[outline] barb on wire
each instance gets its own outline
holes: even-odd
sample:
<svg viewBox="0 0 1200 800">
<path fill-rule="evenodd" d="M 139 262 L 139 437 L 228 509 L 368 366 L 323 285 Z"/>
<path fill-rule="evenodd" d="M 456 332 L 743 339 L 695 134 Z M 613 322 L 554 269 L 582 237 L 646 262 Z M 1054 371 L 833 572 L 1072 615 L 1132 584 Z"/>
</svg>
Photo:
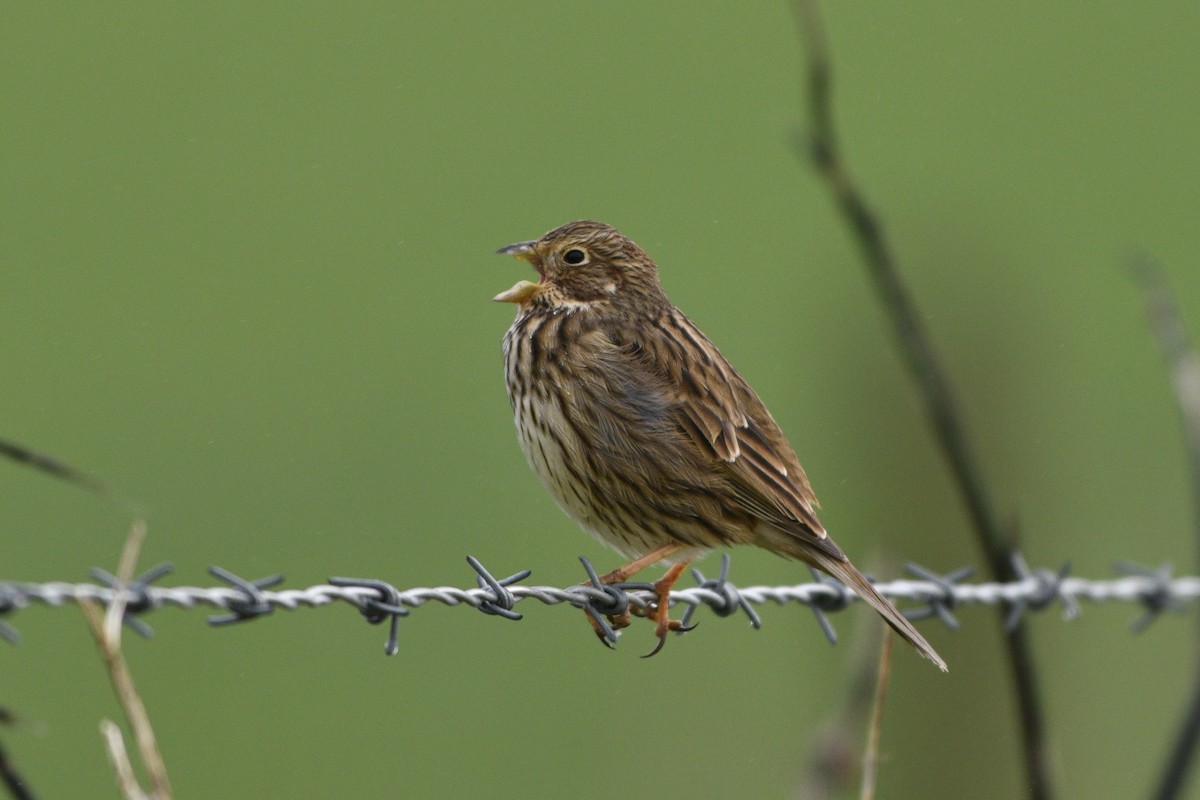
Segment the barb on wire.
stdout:
<svg viewBox="0 0 1200 800">
<path fill-rule="evenodd" d="M 594 567 L 586 557 L 580 556 L 580 561 L 588 576 L 589 581 L 588 588 L 596 589 L 596 593 L 585 594 L 578 592 L 580 599 L 576 604 L 583 608 L 595 623 L 602 635 L 601 642 L 611 649 L 618 639 L 618 635 L 606 617 L 622 616 L 629 608 L 629 597 L 625 589 L 615 584 L 606 584 L 602 582 Z"/>
<path fill-rule="evenodd" d="M 706 579 L 699 569 L 693 567 L 691 571 L 697 583 L 697 588 L 712 591 L 715 595 L 708 605 L 718 617 L 726 617 L 742 611 L 746 614 L 755 630 L 762 628 L 761 618 L 746 599 L 728 579 L 731 562 L 731 557 L 727 553 L 722 555 L 722 561 L 718 577 L 714 580 Z M 698 606 L 689 606 L 681 620 L 681 627 L 689 629 L 692 616 Z"/>
<path fill-rule="evenodd" d="M 1164 610 L 1182 611 L 1182 604 L 1173 596 L 1171 589 L 1172 565 L 1165 563 L 1156 568 L 1150 568 L 1125 561 L 1120 561 L 1113 565 L 1118 574 L 1143 577 L 1151 582 L 1152 587 L 1139 598 L 1147 610 L 1130 624 L 1132 632 L 1141 633 L 1161 615 Z"/>
<path fill-rule="evenodd" d="M 512 610 L 515 602 L 515 597 L 506 587 L 515 584 L 531 575 L 531 570 L 526 569 L 501 580 L 496 580 L 477 558 L 467 555 L 467 561 L 477 574 L 476 578 L 479 588 L 489 588 L 493 594 L 493 599 L 486 599 L 481 602 L 479 608 L 482 612 L 515 621 L 522 619 L 522 615 Z"/>
<path fill-rule="evenodd" d="M 960 624 L 952 612 L 957 600 L 955 590 L 956 586 L 975 572 L 973 567 L 964 567 L 944 575 L 937 574 L 915 563 L 909 562 L 904 565 L 905 571 L 922 579 L 937 587 L 940 591 L 938 595 L 929 598 L 926 608 L 917 609 L 906 613 L 908 619 L 917 620 L 935 616 L 947 627 L 953 630 L 959 630 Z"/>
<path fill-rule="evenodd" d="M 398 620 L 429 602 L 469 606 L 487 615 L 512 620 L 521 617 L 513 609 L 520 601 L 535 600 L 545 605 L 566 605 L 585 609 L 603 630 L 616 634 L 607 618 L 655 603 L 652 585 L 641 583 L 604 584 L 588 560 L 581 559 L 590 581 L 564 588 L 520 584 L 530 574 L 525 569 L 499 581 L 472 557 L 476 587 L 465 588 L 443 586 L 402 589 L 380 579 L 333 577 L 329 582 L 299 589 L 275 588 L 283 579 L 278 575 L 250 582 L 218 567 L 209 570 L 222 584 L 208 587 L 152 585 L 152 581 L 168 573 L 161 565 L 123 586 L 102 572 L 98 583 L 0 581 L 0 614 L 13 613 L 35 604 L 57 607 L 87 599 L 108 607 L 120 597 L 139 618 L 158 609 L 210 607 L 225 611 L 208 619 L 216 627 L 260 618 L 278 609 L 295 610 L 325 606 L 340 602 L 354 606 L 370 624 L 391 623 L 385 653 L 398 653 Z M 1032 571 L 1019 556 L 1012 557 L 1021 578 L 1011 582 L 965 583 L 970 567 L 941 574 L 912 563 L 905 568 L 918 579 L 902 579 L 873 584 L 883 596 L 910 606 L 906 613 L 915 620 L 935 617 L 952 630 L 960 624 L 954 613 L 971 604 L 1007 607 L 1010 614 L 1035 612 L 1061 604 L 1068 620 L 1078 615 L 1081 602 L 1138 602 L 1147 610 L 1133 625 L 1137 631 L 1166 611 L 1177 611 L 1200 598 L 1200 576 L 1172 577 L 1169 567 L 1149 568 L 1122 564 L 1115 579 L 1070 578 L 1065 569 Z M 859 602 L 858 596 L 834 579 L 816 573 L 814 582 L 783 586 L 734 586 L 729 580 L 729 563 L 726 557 L 715 580 L 695 571 L 697 586 L 672 590 L 669 603 L 687 607 L 683 619 L 689 620 L 703 606 L 720 619 L 744 613 L 755 629 L 763 624 L 754 606 L 800 604 L 809 608 L 831 644 L 838 640 L 827 615 Z"/>
<path fill-rule="evenodd" d="M 1034 593 L 1027 599 L 1023 598 L 1013 601 L 1005 621 L 1005 630 L 1010 633 L 1015 631 L 1025 612 L 1030 610 L 1037 611 L 1044 609 L 1056 600 L 1062 603 L 1064 609 L 1063 618 L 1068 621 L 1078 617 L 1080 610 L 1078 604 L 1072 597 L 1061 595 L 1061 585 L 1068 576 L 1071 568 L 1070 562 L 1065 562 L 1056 572 L 1045 569 L 1034 571 L 1029 568 L 1023 556 L 1017 551 L 1010 556 L 1014 573 L 1020 581 L 1031 581 L 1035 587 Z"/>
<path fill-rule="evenodd" d="M 361 588 L 376 592 L 377 597 L 363 596 L 352 601 L 369 624 L 378 624 L 390 619 L 389 635 L 385 643 L 385 655 L 394 656 L 399 652 L 398 636 L 399 630 L 399 620 L 409 614 L 409 610 L 400 604 L 400 592 L 395 586 L 382 580 L 339 577 L 330 577 L 328 581 L 330 585 L 337 587 L 352 587 Z"/>
<path fill-rule="evenodd" d="M 808 605 L 828 641 L 832 645 L 836 645 L 838 641 L 837 633 L 825 612 L 839 611 L 847 607 L 855 596 L 845 585 L 833 578 L 822 574 L 810 566 L 809 571 L 812 575 L 817 585 L 829 588 L 831 593 L 823 597 L 819 597 L 813 602 Z"/>
<path fill-rule="evenodd" d="M 150 584 L 173 571 L 173 566 L 168 562 L 162 562 L 136 577 L 127 586 L 122 586 L 119 578 L 111 573 L 95 566 L 89 570 L 89 575 L 110 589 L 125 592 L 126 600 L 122 615 L 122 623 L 146 639 L 153 638 L 153 629 L 137 616 L 151 609 L 153 605 L 148 590 Z"/>
<path fill-rule="evenodd" d="M 216 565 L 209 567 L 208 571 L 213 576 L 226 582 L 240 592 L 227 600 L 224 606 L 231 613 L 223 615 L 213 615 L 208 618 L 208 623 L 213 626 L 222 626 L 242 622 L 273 612 L 273 607 L 261 590 L 283 583 L 283 575 L 275 575 L 253 581 L 248 581 Z"/>
</svg>

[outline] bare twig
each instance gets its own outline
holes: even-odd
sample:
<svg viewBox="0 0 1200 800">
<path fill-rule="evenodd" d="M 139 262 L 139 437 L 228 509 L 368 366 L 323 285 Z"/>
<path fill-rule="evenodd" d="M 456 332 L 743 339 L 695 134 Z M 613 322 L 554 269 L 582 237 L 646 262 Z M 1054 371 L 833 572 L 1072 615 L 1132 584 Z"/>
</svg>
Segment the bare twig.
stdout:
<svg viewBox="0 0 1200 800">
<path fill-rule="evenodd" d="M 863 759 L 863 776 L 860 796 L 861 800 L 874 800 L 876 783 L 879 758 L 879 743 L 890 676 L 891 659 L 893 646 L 893 637 L 890 630 L 884 630 L 880 651 L 873 706 L 867 742 Z"/>
<path fill-rule="evenodd" d="M 34 800 L 34 796 L 26 782 L 10 759 L 6 750 L 0 744 L 0 782 L 8 791 L 11 797 L 17 800 Z M 7 718 L 3 721 L 8 722 Z"/>
<path fill-rule="evenodd" d="M 50 456 L 10 441 L 0 440 L 0 456 L 24 464 L 61 479 L 102 495 L 107 494 L 107 489 L 103 484 L 85 473 Z"/>
<path fill-rule="evenodd" d="M 1196 560 L 1200 566 L 1200 359 L 1192 345 L 1183 324 L 1173 294 L 1161 267 L 1146 256 L 1134 262 L 1133 271 L 1145 292 L 1149 322 L 1165 360 L 1181 417 L 1185 446 L 1190 468 L 1190 479 L 1195 511 Z"/>
<path fill-rule="evenodd" d="M 804 800 L 832 800 L 845 795 L 856 783 L 860 783 L 862 761 L 859 749 L 861 730 L 869 719 L 874 696 L 878 665 L 877 653 L 886 629 L 878 618 L 872 618 L 868 625 L 858 626 L 850 662 L 853 666 L 846 686 L 844 698 L 821 725 L 811 747 L 805 773 L 795 796 Z"/>
<path fill-rule="evenodd" d="M 811 157 L 832 192 L 838 206 L 854 234 L 883 305 L 890 316 L 899 350 L 925 401 L 928 417 L 965 503 L 990 572 L 996 580 L 1011 580 L 1015 575 L 1009 559 L 1014 546 L 1004 534 L 948 380 L 937 357 L 923 323 L 900 276 L 895 259 L 880 224 L 849 175 L 841 155 L 832 116 L 830 59 L 817 0 L 796 0 L 798 18 L 808 57 L 807 92 L 812 129 Z M 1036 800 L 1043 800 L 1053 795 L 1047 750 L 1045 724 L 1025 625 L 1018 621 L 1005 641 L 1019 707 L 1030 796 Z"/>
<path fill-rule="evenodd" d="M 1146 297 L 1149 322 L 1165 360 L 1181 417 L 1193 496 L 1197 563 L 1200 563 L 1200 359 L 1191 345 L 1166 277 L 1160 267 L 1150 257 L 1140 257 L 1133 265 L 1134 274 L 1141 284 Z M 1179 796 L 1185 785 L 1200 742 L 1200 656 L 1198 659 L 1191 699 L 1154 796 L 1160 800 L 1168 800 Z"/>
<path fill-rule="evenodd" d="M 105 739 L 107 753 L 117 779 L 117 786 L 125 800 L 149 800 L 149 797 L 139 785 L 126 749 L 124 739 L 119 727 L 109 719 L 102 719 L 100 725 L 101 736 Z"/>
<path fill-rule="evenodd" d="M 147 532 L 144 521 L 138 520 L 132 526 L 123 548 L 118 565 L 117 575 L 119 588 L 125 588 L 133 578 L 139 553 Z M 129 598 L 123 591 L 118 591 L 109 605 L 104 618 L 104 628 L 105 640 L 113 647 L 119 651 L 121 638 L 122 623 Z"/>
<path fill-rule="evenodd" d="M 151 782 L 151 790 L 148 795 L 139 788 L 132 774 L 119 729 L 109 720 L 102 720 L 101 730 L 108 744 L 108 751 L 117 773 L 118 785 L 128 798 L 152 797 L 156 800 L 169 800 L 172 794 L 164 763 L 158 748 L 148 714 L 137 690 L 130 671 L 121 653 L 121 624 L 127 600 L 123 589 L 132 578 L 139 550 L 146 533 L 144 524 L 138 521 L 132 528 L 123 550 L 118 573 L 118 590 L 103 617 L 94 599 L 81 596 L 79 602 L 98 644 L 117 697 L 123 708 Z"/>
</svg>

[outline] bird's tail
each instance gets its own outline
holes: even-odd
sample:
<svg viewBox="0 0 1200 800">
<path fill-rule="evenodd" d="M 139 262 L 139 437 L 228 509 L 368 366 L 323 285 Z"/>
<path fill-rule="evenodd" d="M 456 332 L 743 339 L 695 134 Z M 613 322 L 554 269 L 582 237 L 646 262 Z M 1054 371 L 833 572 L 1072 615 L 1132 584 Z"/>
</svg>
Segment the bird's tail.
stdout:
<svg viewBox="0 0 1200 800">
<path fill-rule="evenodd" d="M 924 657 L 931 661 L 943 671 L 948 669 L 944 661 L 915 628 L 892 603 L 878 592 L 865 577 L 847 560 L 836 559 L 824 553 L 813 553 L 818 567 L 827 572 L 847 586 L 873 607 L 895 631 Z"/>
</svg>

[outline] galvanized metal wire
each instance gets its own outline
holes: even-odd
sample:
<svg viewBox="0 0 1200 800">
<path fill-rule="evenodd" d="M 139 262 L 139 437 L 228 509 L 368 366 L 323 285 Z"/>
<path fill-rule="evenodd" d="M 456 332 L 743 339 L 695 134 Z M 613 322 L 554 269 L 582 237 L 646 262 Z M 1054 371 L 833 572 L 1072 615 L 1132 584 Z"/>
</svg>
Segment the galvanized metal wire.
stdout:
<svg viewBox="0 0 1200 800">
<path fill-rule="evenodd" d="M 210 608 L 222 612 L 208 617 L 210 625 L 221 626 L 265 617 L 277 609 L 294 611 L 346 602 L 373 624 L 389 623 L 387 654 L 397 653 L 399 620 L 428 603 L 468 607 L 512 621 L 523 617 L 513 609 L 519 602 L 535 600 L 545 605 L 568 605 L 587 610 L 600 625 L 605 637 L 615 641 L 617 636 L 605 619 L 629 609 L 644 609 L 655 601 L 649 583 L 601 584 L 590 564 L 581 558 L 590 580 L 578 585 L 562 587 L 523 584 L 528 569 L 498 580 L 476 558 L 468 557 L 477 585 L 469 588 L 442 586 L 400 589 L 380 579 L 330 578 L 328 583 L 294 589 L 278 588 L 283 576 L 248 580 L 215 566 L 209 572 L 224 584 L 203 587 L 152 585 L 172 571 L 169 564 L 161 564 L 123 586 L 108 572 L 92 570 L 93 583 L 0 581 L 0 615 L 8 615 L 34 605 L 61 607 L 87 598 L 107 606 L 122 592 L 126 603 L 125 622 L 144 636 L 152 633 L 143 618 L 149 612 L 170 608 L 185 609 Z M 1172 577 L 1169 564 L 1153 569 L 1125 563 L 1117 564 L 1117 577 L 1105 579 L 1072 578 L 1066 565 L 1057 570 L 1030 569 L 1016 553 L 1012 560 L 1020 580 L 1007 583 L 967 583 L 970 567 L 940 575 L 913 563 L 904 567 L 912 577 L 874 584 L 880 593 L 902 606 L 911 619 L 936 617 L 952 629 L 959 625 L 954 609 L 968 605 L 1007 605 L 1010 627 L 1025 613 L 1057 608 L 1067 620 L 1079 615 L 1081 603 L 1123 602 L 1140 604 L 1143 612 L 1131 623 L 1135 632 L 1144 628 L 1164 611 L 1180 609 L 1200 597 L 1200 576 Z M 719 575 L 712 580 L 692 569 L 697 585 L 671 591 L 672 606 L 685 606 L 684 623 L 703 606 L 719 617 L 742 615 L 757 629 L 762 621 L 754 606 L 800 604 L 810 608 L 828 638 L 836 643 L 836 634 L 826 614 L 845 608 L 860 598 L 839 582 L 814 572 L 814 582 L 783 586 L 736 586 L 729 580 L 730 560 L 724 556 Z M 14 627 L 0 621 L 0 637 L 15 643 L 20 638 Z"/>
</svg>

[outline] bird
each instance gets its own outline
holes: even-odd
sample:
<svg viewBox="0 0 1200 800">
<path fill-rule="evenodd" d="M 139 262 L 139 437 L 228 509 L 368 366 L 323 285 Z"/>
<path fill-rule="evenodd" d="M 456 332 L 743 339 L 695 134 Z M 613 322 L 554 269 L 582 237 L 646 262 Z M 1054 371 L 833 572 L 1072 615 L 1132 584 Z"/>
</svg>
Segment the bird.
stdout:
<svg viewBox="0 0 1200 800">
<path fill-rule="evenodd" d="M 506 388 L 520 444 L 530 466 L 557 504 L 589 533 L 631 561 L 603 576 L 603 583 L 620 583 L 657 562 L 670 566 L 654 585 L 656 603 L 645 612 L 655 623 L 659 652 L 669 631 L 683 630 L 669 615 L 669 590 L 691 562 L 716 548 L 750 544 L 827 572 L 870 604 L 898 635 L 945 672 L 947 665 L 904 615 L 875 589 L 828 534 L 816 514 L 817 500 L 795 451 L 760 398 L 706 335 L 668 299 L 661 285 L 657 265 L 636 243 L 609 224 L 582 219 L 564 224 L 535 239 L 502 247 L 496 252 L 528 262 L 537 272 L 538 281 L 522 280 L 492 299 L 517 305 L 515 319 L 503 338 Z M 628 615 L 613 623 L 628 625 Z"/>
</svg>

